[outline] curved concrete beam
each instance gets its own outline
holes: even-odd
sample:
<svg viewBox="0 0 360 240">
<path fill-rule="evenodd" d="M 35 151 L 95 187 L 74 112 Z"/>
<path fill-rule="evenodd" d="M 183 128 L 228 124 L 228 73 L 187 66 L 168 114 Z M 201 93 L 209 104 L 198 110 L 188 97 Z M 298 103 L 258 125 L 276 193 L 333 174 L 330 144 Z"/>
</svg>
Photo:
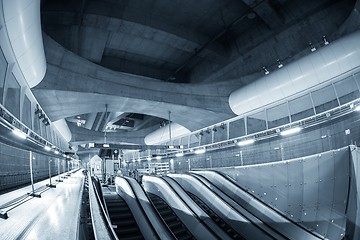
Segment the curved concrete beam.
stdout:
<svg viewBox="0 0 360 240">
<path fill-rule="evenodd" d="M 159 126 L 155 126 L 149 128 L 136 131 L 122 132 L 108 132 L 106 136 L 108 143 L 120 143 L 135 144 L 144 145 L 144 136 L 149 133 L 155 130 Z M 73 123 L 68 123 L 70 129 L 72 133 L 72 137 L 71 142 L 72 145 L 77 145 L 84 144 L 92 142 L 99 143 L 104 143 L 104 133 L 102 132 L 90 130 L 82 127 L 77 127 L 77 125 Z"/>
<path fill-rule="evenodd" d="M 193 85 L 187 84 L 178 84 L 158 81 L 151 79 L 112 71 L 97 65 L 78 56 L 68 51 L 48 37 L 44 35 L 48 65 L 48 70 L 43 81 L 33 91 L 41 105 L 52 121 L 79 114 L 104 110 L 105 103 L 109 105 L 109 111 L 142 113 L 167 119 L 168 111 L 172 111 L 172 120 L 191 130 L 195 130 L 199 128 L 225 120 L 234 116 L 226 100 L 230 90 L 237 86 L 228 86 L 224 84 Z"/>
</svg>

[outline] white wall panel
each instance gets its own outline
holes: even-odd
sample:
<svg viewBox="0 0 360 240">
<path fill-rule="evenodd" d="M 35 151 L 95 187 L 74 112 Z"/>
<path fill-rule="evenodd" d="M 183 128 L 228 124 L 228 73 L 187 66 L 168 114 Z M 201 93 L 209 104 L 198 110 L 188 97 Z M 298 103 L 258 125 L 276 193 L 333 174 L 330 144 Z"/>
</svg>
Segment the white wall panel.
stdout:
<svg viewBox="0 0 360 240">
<path fill-rule="evenodd" d="M 295 94 L 309 91 L 318 85 L 325 83 L 342 74 L 360 66 L 360 44 L 357 43 L 360 41 L 360 30 L 339 40 L 333 42 L 302 58 L 295 62 L 289 64 L 280 69 L 278 69 L 248 85 L 233 92 L 229 97 L 229 104 L 233 112 L 239 115 L 244 114 L 248 112 L 288 98 Z"/>
<path fill-rule="evenodd" d="M 25 1 L 21 0 L 2 0 L 3 8 L 3 13 L 7 37 L 10 42 L 10 47 L 15 56 L 15 62 L 19 67 L 30 88 L 36 86 L 44 77 L 46 69 L 46 63 L 43 45 L 40 18 L 40 0 L 29 0 Z"/>
</svg>

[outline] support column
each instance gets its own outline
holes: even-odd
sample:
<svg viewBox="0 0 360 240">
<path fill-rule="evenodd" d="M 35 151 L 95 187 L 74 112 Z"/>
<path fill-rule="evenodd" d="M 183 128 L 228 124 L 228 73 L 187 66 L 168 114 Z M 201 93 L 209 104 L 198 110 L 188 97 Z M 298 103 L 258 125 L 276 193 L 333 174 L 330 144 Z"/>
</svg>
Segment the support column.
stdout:
<svg viewBox="0 0 360 240">
<path fill-rule="evenodd" d="M 28 193 L 28 195 L 35 197 L 36 197 L 40 198 L 41 196 L 40 194 L 36 194 L 35 192 L 33 180 L 33 170 L 32 165 L 33 155 L 31 150 L 29 153 L 29 155 L 30 169 L 31 185 L 32 189 L 31 193 Z"/>
<path fill-rule="evenodd" d="M 52 188 L 56 188 L 56 186 L 52 184 L 51 168 L 51 166 L 52 158 L 51 160 L 50 158 L 48 163 L 49 173 L 49 184 L 45 185 L 48 187 Z"/>
</svg>

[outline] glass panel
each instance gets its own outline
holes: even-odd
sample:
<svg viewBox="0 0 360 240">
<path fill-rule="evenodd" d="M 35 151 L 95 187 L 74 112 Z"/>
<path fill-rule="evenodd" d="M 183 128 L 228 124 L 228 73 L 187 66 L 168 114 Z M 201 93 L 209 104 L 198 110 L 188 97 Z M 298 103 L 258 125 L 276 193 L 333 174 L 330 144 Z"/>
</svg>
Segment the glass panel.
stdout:
<svg viewBox="0 0 360 240">
<path fill-rule="evenodd" d="M 187 147 L 188 143 L 188 141 L 189 137 L 187 135 L 186 137 L 182 137 L 180 143 L 180 145 L 184 145 L 182 146 Z"/>
<path fill-rule="evenodd" d="M 227 135 L 226 124 L 221 124 L 223 125 L 218 126 L 213 129 L 214 133 L 214 142 L 218 142 L 223 141 L 227 139 Z"/>
<path fill-rule="evenodd" d="M 198 135 L 199 137 L 198 133 L 196 137 L 193 133 L 190 137 L 190 147 L 194 147 L 199 146 L 199 140 Z"/>
<path fill-rule="evenodd" d="M 9 110 L 16 118 L 20 119 L 20 86 L 16 80 L 13 74 L 10 74 L 8 78 L 7 79 L 8 82 L 7 85 L 6 97 L 5 102 L 5 108 Z"/>
<path fill-rule="evenodd" d="M 35 114 L 33 116 L 34 126 L 33 130 L 38 134 L 41 134 L 40 129 L 40 121 L 37 115 Z"/>
<path fill-rule="evenodd" d="M 41 136 L 46 139 L 46 129 L 45 125 L 42 121 L 41 119 L 40 124 L 41 132 Z"/>
<path fill-rule="evenodd" d="M 284 103 L 274 107 L 267 110 L 268 128 L 272 128 L 280 126 L 286 124 L 290 122 L 289 115 L 288 104 L 286 103 Z"/>
<path fill-rule="evenodd" d="M 230 139 L 242 136 L 246 135 L 245 134 L 245 122 L 243 118 L 229 123 L 229 131 Z M 226 134 L 226 131 L 225 131 L 224 130 L 225 134 Z M 226 127 L 225 129 L 226 130 Z"/>
<path fill-rule="evenodd" d="M 27 96 L 25 95 L 23 110 L 22 118 L 22 122 L 30 128 L 31 128 L 31 103 Z"/>
<path fill-rule="evenodd" d="M 265 111 L 260 111 L 262 112 L 256 113 L 247 117 L 247 126 L 248 134 L 255 133 L 261 131 L 266 130 L 266 120 Z"/>
<path fill-rule="evenodd" d="M 354 77 L 356 82 L 359 87 L 360 85 L 360 72 L 359 72 L 355 74 L 354 73 Z"/>
<path fill-rule="evenodd" d="M 315 91 L 311 93 L 314 102 L 315 108 L 316 113 L 320 113 L 338 106 L 338 104 L 336 96 L 334 89 L 332 85 L 330 85 Z"/>
<path fill-rule="evenodd" d="M 210 144 L 212 143 L 212 131 L 211 129 L 207 129 L 202 131 L 201 141 L 201 145 Z"/>
<path fill-rule="evenodd" d="M 292 122 L 303 119 L 310 116 L 314 115 L 314 112 L 310 96 L 309 94 L 297 98 L 290 101 L 289 102 L 289 106 Z"/>
<path fill-rule="evenodd" d="M 5 80 L 5 76 L 7 67 L 7 62 L 4 56 L 2 51 L 0 51 L 1 55 L 0 53 L 0 102 L 2 105 L 3 93 Z"/>
<path fill-rule="evenodd" d="M 360 94 L 354 78 L 355 77 L 351 76 L 343 80 L 339 81 L 335 83 L 334 84 L 335 89 L 341 105 L 351 101 L 356 99 L 360 97 Z"/>
</svg>

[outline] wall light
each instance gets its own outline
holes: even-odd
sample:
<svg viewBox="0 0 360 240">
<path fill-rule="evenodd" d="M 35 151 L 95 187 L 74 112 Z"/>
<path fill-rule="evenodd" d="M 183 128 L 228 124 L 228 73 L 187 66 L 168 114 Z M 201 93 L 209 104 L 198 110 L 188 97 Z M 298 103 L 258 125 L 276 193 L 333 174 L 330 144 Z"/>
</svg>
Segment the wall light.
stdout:
<svg viewBox="0 0 360 240">
<path fill-rule="evenodd" d="M 328 45 L 329 43 L 325 36 L 323 36 L 324 45 Z"/>
<path fill-rule="evenodd" d="M 280 135 L 283 136 L 287 136 L 297 133 L 301 131 L 301 128 L 299 127 L 294 127 L 296 128 L 291 128 L 280 132 Z"/>
<path fill-rule="evenodd" d="M 27 135 L 27 134 L 23 132 L 18 129 L 13 129 L 12 132 L 18 137 L 22 139 L 26 139 Z"/>
<path fill-rule="evenodd" d="M 202 154 L 206 152 L 206 149 L 204 148 L 199 148 L 201 149 L 197 149 L 193 152 L 196 154 Z"/>
<path fill-rule="evenodd" d="M 270 73 L 264 65 L 263 70 L 265 75 L 268 75 Z"/>
<path fill-rule="evenodd" d="M 317 51 L 316 50 L 316 46 L 315 48 L 311 42 L 309 44 L 311 52 Z"/>
<path fill-rule="evenodd" d="M 250 145 L 254 143 L 255 143 L 255 139 L 246 139 L 248 140 L 244 140 L 237 143 L 238 146 L 243 146 Z"/>
<path fill-rule="evenodd" d="M 183 152 L 179 152 L 175 154 L 176 157 L 180 157 L 184 156 L 184 153 Z"/>
<path fill-rule="evenodd" d="M 45 145 L 44 148 L 46 151 L 50 151 L 51 149 L 51 147 L 47 145 Z"/>
<path fill-rule="evenodd" d="M 152 159 L 150 156 L 146 158 L 148 161 L 151 161 Z"/>
<path fill-rule="evenodd" d="M 108 144 L 104 143 L 103 146 L 105 148 L 109 148 L 111 146 Z"/>
<path fill-rule="evenodd" d="M 156 160 L 161 160 L 163 158 L 160 156 L 156 156 Z"/>
<path fill-rule="evenodd" d="M 59 154 L 59 151 L 57 150 L 54 151 L 55 154 Z"/>
</svg>

